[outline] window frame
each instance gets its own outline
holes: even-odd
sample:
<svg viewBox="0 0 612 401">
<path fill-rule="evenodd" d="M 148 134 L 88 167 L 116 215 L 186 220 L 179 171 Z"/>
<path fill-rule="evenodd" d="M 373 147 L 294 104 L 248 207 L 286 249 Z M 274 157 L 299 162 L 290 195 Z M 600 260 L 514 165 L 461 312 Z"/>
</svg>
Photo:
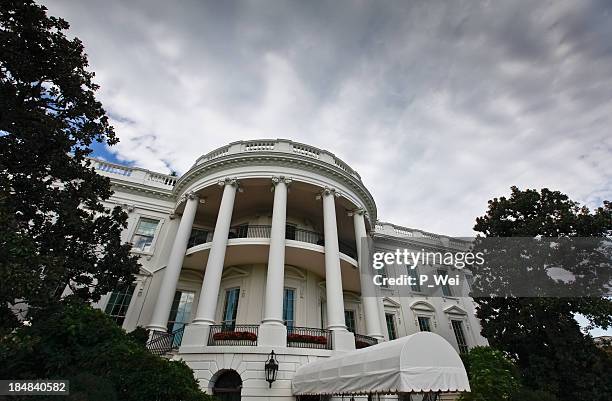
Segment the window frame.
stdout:
<svg viewBox="0 0 612 401">
<path fill-rule="evenodd" d="M 390 341 L 394 340 L 398 338 L 397 330 L 397 326 L 395 316 L 396 314 L 392 312 L 385 312 L 385 317 L 387 333 L 389 340 Z M 393 338 L 391 338 L 391 332 L 389 329 L 389 317 L 391 317 L 391 321 L 393 328 Z"/>
<path fill-rule="evenodd" d="M 357 324 L 356 315 L 356 311 L 353 309 L 345 309 L 344 311 L 345 319 L 345 323 L 349 332 L 356 333 Z M 348 313 L 348 315 L 352 315 L 352 329 L 351 331 L 351 326 L 348 324 L 349 320 L 347 319 L 347 313 Z"/>
<path fill-rule="evenodd" d="M 159 237 L 164 220 L 163 218 L 151 215 L 144 214 L 140 214 L 137 219 L 130 233 L 129 238 L 129 242 L 132 246 L 130 251 L 133 253 L 145 255 L 152 255 L 155 251 L 156 244 Z M 152 238 L 151 243 L 149 246 L 149 250 L 145 250 L 139 249 L 134 247 L 134 238 L 137 234 L 138 229 L 140 224 L 143 219 L 152 220 L 157 221 L 157 225 Z"/>
<path fill-rule="evenodd" d="M 408 276 L 412 276 L 412 272 L 414 272 L 414 276 L 416 279 L 416 285 L 411 285 L 411 291 L 415 293 L 421 293 L 423 292 L 419 281 L 419 277 L 418 266 L 414 266 L 414 268 L 411 268 L 411 266 L 407 266 L 408 274 Z"/>
<path fill-rule="evenodd" d="M 466 333 L 465 328 L 464 320 L 460 319 L 451 319 L 451 327 L 454 334 L 455 338 L 458 348 L 460 354 L 469 353 L 469 346 Z M 458 334 L 458 332 L 455 324 L 457 324 L 460 330 Z M 464 340 L 460 343 L 460 337 Z"/>
<path fill-rule="evenodd" d="M 125 290 L 115 290 L 108 293 L 108 298 L 103 312 L 107 315 L 120 326 L 122 327 L 128 314 L 130 305 L 137 287 L 137 283 L 132 283 L 127 286 Z M 119 313 L 112 313 L 114 308 L 119 305 L 119 309 L 118 312 L 123 312 L 123 316 Z M 116 300 L 121 295 L 121 302 L 117 304 Z M 109 311 L 109 306 L 112 309 Z"/>
<path fill-rule="evenodd" d="M 297 289 L 292 287 L 283 287 L 283 310 L 282 312 L 283 322 L 287 328 L 295 327 L 296 313 L 296 299 Z M 293 295 L 292 300 L 292 320 L 286 320 L 286 311 L 287 313 L 286 304 L 287 299 L 286 295 L 288 291 L 292 291 Z M 291 325 L 286 324 L 291 321 Z"/>
<path fill-rule="evenodd" d="M 432 322 L 432 317 L 423 315 L 417 315 L 417 321 L 418 327 L 420 332 L 433 332 L 432 327 L 433 327 Z M 423 330 L 423 327 L 421 323 L 422 319 L 427 322 L 427 330 Z"/>
<path fill-rule="evenodd" d="M 222 325 L 225 329 L 228 325 L 233 331 L 233 327 L 235 327 L 238 315 L 239 302 L 240 298 L 240 286 L 236 287 L 230 287 L 225 289 L 224 304 L 222 311 L 221 322 Z M 234 313 L 233 311 L 234 316 L 233 320 L 226 320 L 228 308 L 229 293 L 235 291 L 236 291 L 236 303 L 234 309 Z"/>
<path fill-rule="evenodd" d="M 442 292 L 442 296 L 448 298 L 454 298 L 455 296 L 452 291 L 452 290 L 448 283 L 440 285 L 440 288 Z M 437 275 L 443 275 L 450 276 L 450 271 L 447 269 L 441 268 L 437 268 L 436 271 Z"/>
</svg>

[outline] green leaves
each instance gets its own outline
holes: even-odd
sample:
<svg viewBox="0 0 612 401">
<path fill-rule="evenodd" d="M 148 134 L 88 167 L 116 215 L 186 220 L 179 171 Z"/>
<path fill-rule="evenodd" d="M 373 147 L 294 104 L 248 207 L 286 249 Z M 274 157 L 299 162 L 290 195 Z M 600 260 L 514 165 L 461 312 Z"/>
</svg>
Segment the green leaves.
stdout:
<svg viewBox="0 0 612 401">
<path fill-rule="evenodd" d="M 29 304 L 31 317 L 59 299 L 65 287 L 69 284 L 75 297 L 91 302 L 123 283 L 132 281 L 132 275 L 138 271 L 137 258 L 130 254 L 130 246 L 120 242 L 121 231 L 125 228 L 127 215 L 118 208 L 106 210 L 101 202 L 112 195 L 110 180 L 97 174 L 85 157 L 90 154 L 93 141 L 115 144 L 117 139 L 104 110 L 94 96 L 98 86 L 92 82 L 94 74 L 87 70 L 87 60 L 81 40 L 66 38 L 65 31 L 69 25 L 63 19 L 47 16 L 45 8 L 30 1 L 9 1 L 0 4 L 0 332 L 14 329 L 16 321 L 11 318 L 6 305 L 20 299 Z"/>
<path fill-rule="evenodd" d="M 123 401 L 175 400 L 194 401 L 209 401 L 210 397 L 201 392 L 190 368 L 183 362 L 175 362 L 153 355 L 140 343 L 133 338 L 144 334 L 128 335 L 101 311 L 80 303 L 71 303 L 56 307 L 30 327 L 21 327 L 14 333 L 3 338 L 0 342 L 0 376 L 17 379 L 36 378 L 59 378 L 71 380 L 71 399 L 119 399 Z"/>
<path fill-rule="evenodd" d="M 514 359 L 521 373 L 524 385 L 535 391 L 521 393 L 527 399 L 538 399 L 538 391 L 552 394 L 562 401 L 581 399 L 607 401 L 612 391 L 612 359 L 594 345 L 592 338 L 582 333 L 573 315 L 579 313 L 584 315 L 593 323 L 602 327 L 612 326 L 612 301 L 606 297 L 564 295 L 563 291 L 559 297 L 500 297 L 496 298 L 482 297 L 474 299 L 478 304 L 477 315 L 481 322 L 483 335 L 488 339 L 491 346 L 505 352 Z M 612 205 L 606 201 L 593 212 L 571 200 L 564 194 L 544 188 L 540 190 L 522 190 L 512 187 L 510 196 L 497 198 L 490 201 L 486 214 L 476 219 L 475 230 L 487 237 L 603 237 L 612 234 Z M 487 283 L 528 277 L 536 272 L 524 263 L 518 263 L 518 259 L 506 264 L 509 269 L 486 267 L 481 269 L 477 266 L 473 266 L 476 282 Z M 610 275 L 608 271 L 598 275 L 579 274 L 581 265 L 577 262 L 563 267 L 576 273 L 577 278 L 572 286 L 583 286 L 594 294 L 608 282 Z M 595 264 L 596 257 L 582 258 Z M 561 258 L 566 261 L 575 259 Z M 574 244 L 578 241 L 567 241 Z"/>
</svg>

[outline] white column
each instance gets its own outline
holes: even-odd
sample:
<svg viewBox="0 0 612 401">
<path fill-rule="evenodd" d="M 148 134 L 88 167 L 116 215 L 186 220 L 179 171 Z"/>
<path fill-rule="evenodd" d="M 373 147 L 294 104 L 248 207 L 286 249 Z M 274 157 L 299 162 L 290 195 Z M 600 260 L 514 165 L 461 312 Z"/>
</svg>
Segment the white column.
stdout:
<svg viewBox="0 0 612 401">
<path fill-rule="evenodd" d="M 215 228 L 212 243 L 207 263 L 195 318 L 193 322 L 195 324 L 211 325 L 215 323 L 215 315 L 227 244 L 235 198 L 237 187 L 237 181 L 234 179 L 226 179 L 218 184 L 224 188 Z"/>
<path fill-rule="evenodd" d="M 270 240 L 269 256 L 267 270 L 266 288 L 264 306 L 264 318 L 260 327 L 258 343 L 262 345 L 279 346 L 286 346 L 286 328 L 283 321 L 283 298 L 284 282 L 285 248 L 286 215 L 287 203 L 287 187 L 291 180 L 284 177 L 273 177 L 274 195 L 272 221 Z"/>
<path fill-rule="evenodd" d="M 366 334 L 377 339 L 380 342 L 385 340 L 380 325 L 380 319 L 378 307 L 378 300 L 375 294 L 373 281 L 368 280 L 364 280 L 364 275 L 360 275 L 360 281 L 362 298 L 362 302 L 364 309 L 366 328 Z M 357 254 L 360 270 L 369 267 L 365 264 L 369 262 L 363 259 L 362 250 L 364 253 L 368 250 L 362 248 L 367 245 L 363 239 L 367 237 L 364 215 L 366 213 L 362 210 L 357 210 L 353 212 L 354 226 L 357 250 Z"/>
<path fill-rule="evenodd" d="M 146 328 L 157 331 L 167 331 L 167 324 L 179 277 L 191 232 L 194 219 L 199 201 L 198 197 L 193 193 L 188 193 L 185 199 L 185 206 L 174 241 L 166 268 L 153 312 L 151 322 Z"/>
<path fill-rule="evenodd" d="M 328 329 L 332 330 L 333 338 L 333 348 L 336 350 L 350 350 L 355 348 L 353 334 L 348 331 L 345 324 L 343 295 L 337 227 L 335 204 L 335 197 L 339 196 L 334 189 L 326 188 L 322 191 L 323 208 L 324 230 L 326 283 L 326 301 L 327 309 Z"/>
</svg>

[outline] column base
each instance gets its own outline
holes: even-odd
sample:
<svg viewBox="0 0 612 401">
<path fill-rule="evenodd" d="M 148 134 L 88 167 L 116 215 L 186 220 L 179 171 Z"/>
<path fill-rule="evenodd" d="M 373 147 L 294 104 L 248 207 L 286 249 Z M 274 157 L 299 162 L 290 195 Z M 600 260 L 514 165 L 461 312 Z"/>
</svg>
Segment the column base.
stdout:
<svg viewBox="0 0 612 401">
<path fill-rule="evenodd" d="M 210 325 L 206 324 L 193 324 L 193 323 L 186 326 L 184 332 L 181 344 L 181 348 L 184 347 L 195 347 L 193 346 L 201 347 L 207 345 L 210 331 Z"/>
<path fill-rule="evenodd" d="M 165 326 L 159 325 L 151 324 L 146 326 L 146 329 L 150 331 L 163 332 L 167 332 L 168 330 L 169 329 Z"/>
<path fill-rule="evenodd" d="M 335 351 L 339 351 L 343 352 L 355 350 L 355 338 L 353 333 L 345 329 L 341 329 L 337 330 L 332 330 L 331 335 L 332 333 L 333 349 Z"/>
<path fill-rule="evenodd" d="M 260 324 L 258 332 L 258 346 L 266 346 L 287 347 L 287 329 L 284 324 L 272 323 L 267 322 Z"/>
<path fill-rule="evenodd" d="M 385 341 L 385 339 L 384 335 L 380 334 L 366 334 L 369 336 L 374 338 L 380 343 Z"/>
</svg>

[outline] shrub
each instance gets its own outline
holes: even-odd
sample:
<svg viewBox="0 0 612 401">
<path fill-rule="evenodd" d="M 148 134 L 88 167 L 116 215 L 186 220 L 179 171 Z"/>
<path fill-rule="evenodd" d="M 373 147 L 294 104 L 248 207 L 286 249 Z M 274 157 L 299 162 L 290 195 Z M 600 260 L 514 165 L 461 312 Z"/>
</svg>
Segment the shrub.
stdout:
<svg viewBox="0 0 612 401">
<path fill-rule="evenodd" d="M 208 401 L 212 399 L 201 391 L 191 369 L 183 362 L 172 361 L 153 355 L 136 338 L 141 335 L 128 335 L 106 315 L 88 305 L 71 304 L 58 306 L 43 318 L 33 321 L 31 326 L 20 327 L 15 333 L 0 339 L 0 377 L 15 379 L 68 379 L 73 385 L 74 394 L 67 399 L 139 401 L 161 400 L 168 401 Z"/>
</svg>

